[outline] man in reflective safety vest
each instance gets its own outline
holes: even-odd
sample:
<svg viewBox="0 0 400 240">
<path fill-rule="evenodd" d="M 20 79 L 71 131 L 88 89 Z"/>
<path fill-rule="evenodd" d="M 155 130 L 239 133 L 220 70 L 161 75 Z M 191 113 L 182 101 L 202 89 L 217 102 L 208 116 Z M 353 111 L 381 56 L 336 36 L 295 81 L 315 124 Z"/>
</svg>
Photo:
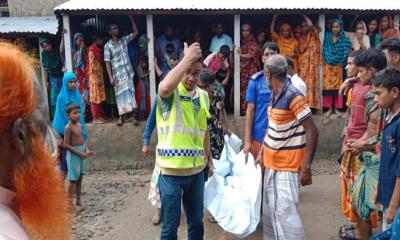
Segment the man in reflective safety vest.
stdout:
<svg viewBox="0 0 400 240">
<path fill-rule="evenodd" d="M 157 154 L 158 164 L 162 170 L 159 179 L 159 187 L 161 202 L 161 240 L 177 240 L 177 231 L 180 224 L 181 208 L 181 201 L 183 203 L 188 225 L 188 240 L 203 239 L 204 234 L 203 215 L 204 181 L 204 170 L 209 157 L 209 134 L 207 128 L 207 119 L 209 115 L 209 99 L 207 93 L 197 87 L 202 67 L 201 47 L 197 42 L 188 47 L 185 42 L 184 56 L 180 63 L 172 70 L 168 74 L 160 84 L 156 115 L 158 137 Z"/>
</svg>

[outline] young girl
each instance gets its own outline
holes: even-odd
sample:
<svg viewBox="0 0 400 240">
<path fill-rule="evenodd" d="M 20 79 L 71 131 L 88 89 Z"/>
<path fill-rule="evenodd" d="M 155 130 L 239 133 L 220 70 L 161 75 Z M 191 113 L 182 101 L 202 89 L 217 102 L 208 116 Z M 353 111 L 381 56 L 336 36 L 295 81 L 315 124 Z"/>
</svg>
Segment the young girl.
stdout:
<svg viewBox="0 0 400 240">
<path fill-rule="evenodd" d="M 379 45 L 381 41 L 381 37 L 378 31 L 378 20 L 376 19 L 372 19 L 368 24 L 368 30 L 367 34 L 370 40 L 370 44 L 371 48 L 374 48 Z"/>
<path fill-rule="evenodd" d="M 105 87 L 104 76 L 104 58 L 103 54 L 104 40 L 103 34 L 98 33 L 93 36 L 94 42 L 88 49 L 88 76 L 90 88 L 90 94 L 91 110 L 93 118 L 93 123 L 96 124 L 106 123 L 107 121 L 105 119 L 102 104 L 106 99 Z"/>
<path fill-rule="evenodd" d="M 136 99 L 138 106 L 139 115 L 139 119 L 145 119 L 148 115 L 150 112 L 150 99 L 149 80 L 149 76 L 150 72 L 148 64 L 148 58 L 144 56 L 140 56 L 139 63 L 136 70 L 137 71 L 138 81 L 136 91 Z"/>
<path fill-rule="evenodd" d="M 77 76 L 71 72 L 66 72 L 63 78 L 63 84 L 59 95 L 57 99 L 56 106 L 55 114 L 53 122 L 53 128 L 60 136 L 60 143 L 61 147 L 60 152 L 60 169 L 66 177 L 68 170 L 66 160 L 66 151 L 63 146 L 64 132 L 65 126 L 68 124 L 69 120 L 68 116 L 65 110 L 67 105 L 71 103 L 77 104 L 83 110 L 83 103 L 82 98 L 78 91 L 77 86 Z M 87 138 L 87 131 L 83 117 L 81 114 L 79 122 L 82 126 L 82 132 L 84 140 L 88 139 Z"/>
</svg>

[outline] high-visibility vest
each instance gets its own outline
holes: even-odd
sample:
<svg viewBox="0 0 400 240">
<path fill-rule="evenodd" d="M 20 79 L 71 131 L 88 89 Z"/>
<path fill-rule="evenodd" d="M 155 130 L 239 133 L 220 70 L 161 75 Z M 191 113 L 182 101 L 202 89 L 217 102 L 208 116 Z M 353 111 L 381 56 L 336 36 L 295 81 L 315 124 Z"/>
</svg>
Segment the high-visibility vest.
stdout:
<svg viewBox="0 0 400 240">
<path fill-rule="evenodd" d="M 168 116 L 164 117 L 161 111 L 161 106 L 160 101 L 157 105 L 156 119 L 157 123 L 158 142 L 157 149 L 159 159 L 158 163 L 161 168 L 184 169 L 196 168 L 205 165 L 205 159 L 204 140 L 207 127 L 207 119 L 209 115 L 209 100 L 207 92 L 197 88 L 196 89 L 200 102 L 200 108 L 197 114 L 193 108 L 192 97 L 181 82 L 173 93 L 172 106 Z"/>
</svg>

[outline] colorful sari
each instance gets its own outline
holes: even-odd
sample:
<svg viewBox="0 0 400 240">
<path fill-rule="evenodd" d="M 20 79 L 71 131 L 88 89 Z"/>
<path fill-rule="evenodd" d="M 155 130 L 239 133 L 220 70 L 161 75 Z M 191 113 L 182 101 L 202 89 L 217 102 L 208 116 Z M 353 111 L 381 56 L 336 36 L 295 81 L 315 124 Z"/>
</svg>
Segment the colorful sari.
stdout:
<svg viewBox="0 0 400 240">
<path fill-rule="evenodd" d="M 90 103 L 100 104 L 106 100 L 105 94 L 104 83 L 104 65 L 103 50 L 96 45 L 94 44 L 88 48 L 88 64 L 89 62 L 88 71 L 88 75 L 90 88 Z"/>
<path fill-rule="evenodd" d="M 324 62 L 323 83 L 324 107 L 330 108 L 334 107 L 339 108 L 343 108 L 343 100 L 341 96 L 338 96 L 338 90 L 343 81 L 343 67 L 346 62 L 348 55 L 351 50 L 352 46 L 351 41 L 347 38 L 345 33 L 343 29 L 343 21 L 340 19 L 336 19 L 333 21 L 341 26 L 339 36 L 336 42 L 333 42 L 334 34 L 330 31 L 326 31 L 323 47 L 323 56 Z"/>
<path fill-rule="evenodd" d="M 307 88 L 307 92 L 306 96 L 309 106 L 314 109 L 320 109 L 321 105 L 320 100 L 320 88 L 319 67 L 321 54 L 320 45 L 320 41 L 318 33 L 313 27 L 306 35 L 302 35 L 298 40 L 299 58 L 299 67 L 300 69 L 299 74 L 301 78 L 305 81 Z"/>
<path fill-rule="evenodd" d="M 259 63 L 260 54 L 259 47 L 257 42 L 253 36 L 251 36 L 246 39 L 242 39 L 241 50 L 242 54 L 251 54 L 252 58 L 240 58 L 240 77 L 241 81 L 240 88 L 241 115 L 245 115 L 247 107 L 247 104 L 245 100 L 248 84 L 252 75 L 258 71 L 260 67 L 260 61 Z"/>
<path fill-rule="evenodd" d="M 89 94 L 91 106 L 91 110 L 93 118 L 93 121 L 103 117 L 103 109 L 101 104 L 106 100 L 105 88 L 104 77 L 104 67 L 103 49 L 99 48 L 96 44 L 94 44 L 88 48 L 88 69 L 87 74 L 88 72 L 89 86 Z"/>
<path fill-rule="evenodd" d="M 280 50 L 280 54 L 283 56 L 287 56 L 291 54 L 294 54 L 295 51 L 298 47 L 298 43 L 293 34 L 292 29 L 290 25 L 286 23 L 283 23 L 280 28 L 280 33 L 282 30 L 286 30 L 290 32 L 290 34 L 289 38 L 286 38 L 281 35 L 274 32 L 271 33 L 271 38 L 278 46 Z M 297 59 L 292 57 L 290 57 L 294 60 L 295 69 L 299 68 L 298 67 L 298 63 Z"/>
<path fill-rule="evenodd" d="M 387 15 L 389 23 L 388 29 L 387 29 L 384 31 L 383 32 L 381 28 L 380 30 L 380 34 L 381 38 L 382 41 L 392 37 L 396 37 L 399 38 L 400 36 L 399 30 L 395 28 L 394 23 L 394 22 L 391 16 Z"/>
</svg>

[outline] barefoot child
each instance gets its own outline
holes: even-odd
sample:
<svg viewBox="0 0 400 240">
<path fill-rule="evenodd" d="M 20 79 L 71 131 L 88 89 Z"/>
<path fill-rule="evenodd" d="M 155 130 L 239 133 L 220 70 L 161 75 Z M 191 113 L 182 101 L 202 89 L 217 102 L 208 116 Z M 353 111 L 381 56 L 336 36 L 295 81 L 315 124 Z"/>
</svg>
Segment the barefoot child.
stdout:
<svg viewBox="0 0 400 240">
<path fill-rule="evenodd" d="M 68 191 L 71 199 L 74 191 L 76 194 L 76 205 L 79 206 L 81 205 L 80 199 L 82 182 L 82 178 L 85 172 L 85 164 L 84 159 L 95 154 L 95 153 L 89 150 L 85 145 L 83 134 L 82 126 L 79 122 L 80 116 L 81 115 L 80 108 L 78 105 L 72 103 L 66 106 L 66 111 L 70 120 L 70 122 L 65 126 L 64 146 L 67 150 L 67 160 L 68 172 L 67 177 L 70 183 Z"/>
<path fill-rule="evenodd" d="M 370 90 L 364 95 L 365 103 L 365 108 L 363 113 L 367 128 L 363 136 L 358 139 L 349 139 L 347 143 L 348 149 L 353 152 L 358 153 L 361 166 L 359 173 L 350 191 L 353 205 L 353 212 L 357 213 L 357 226 L 359 237 L 356 233 L 356 238 L 367 240 L 372 236 L 372 229 L 376 225 L 376 212 L 381 210 L 381 207 L 375 203 L 377 192 L 379 165 L 379 156 L 374 143 L 378 133 L 378 122 L 380 110 L 374 100 L 374 93 Z M 353 60 L 358 70 L 358 76 L 359 81 L 354 86 L 353 91 L 357 89 L 358 84 L 371 88 L 372 80 L 376 73 L 385 68 L 387 63 L 385 55 L 381 50 L 375 49 L 369 49 L 358 56 Z"/>
</svg>

